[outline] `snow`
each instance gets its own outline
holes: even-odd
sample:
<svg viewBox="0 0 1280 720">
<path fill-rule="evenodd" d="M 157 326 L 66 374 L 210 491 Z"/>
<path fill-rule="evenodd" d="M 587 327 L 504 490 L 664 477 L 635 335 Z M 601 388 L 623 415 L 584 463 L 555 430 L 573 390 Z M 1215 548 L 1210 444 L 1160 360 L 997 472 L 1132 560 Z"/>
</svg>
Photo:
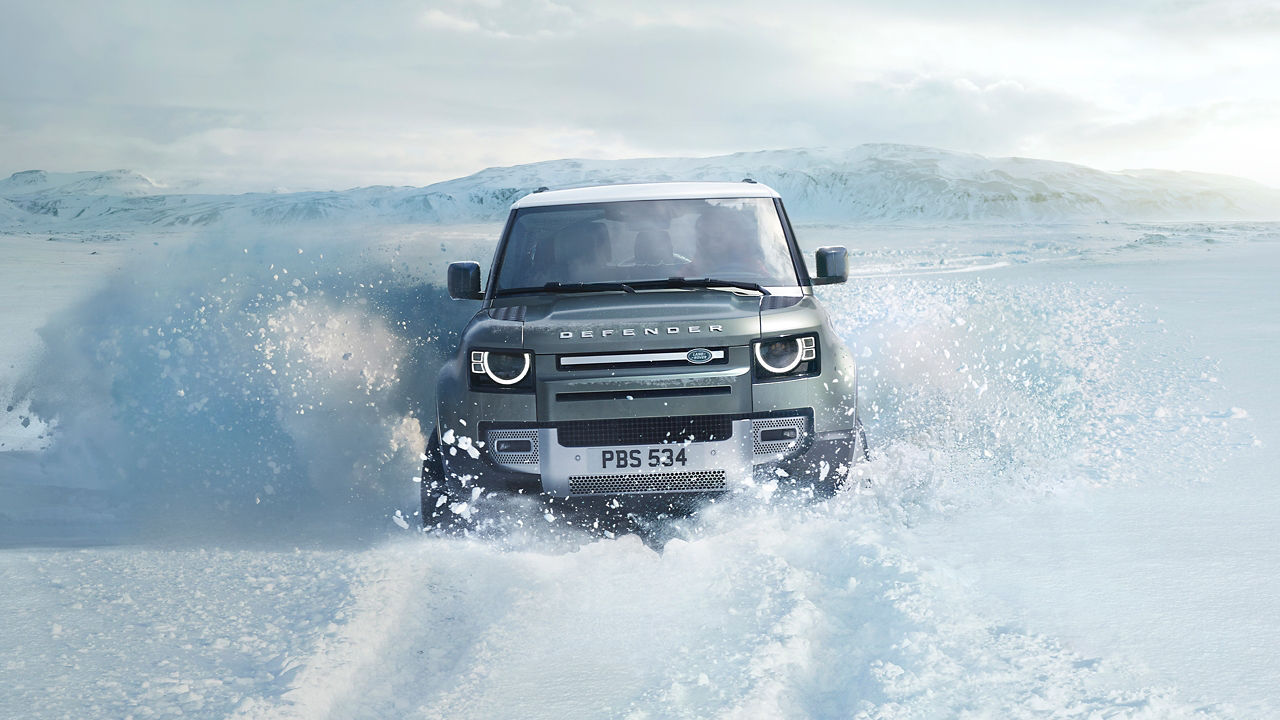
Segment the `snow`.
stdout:
<svg viewBox="0 0 1280 720">
<path fill-rule="evenodd" d="M 542 186 L 557 190 L 621 183 L 683 181 L 735 182 L 750 177 L 779 191 L 797 221 L 952 221 L 975 220 L 1031 221 L 1273 219 L 1280 210 L 1280 191 L 1241 178 L 1151 170 L 1107 172 L 1068 163 L 1020 158 L 993 158 L 913 146 L 878 144 L 846 149 L 799 149 L 753 152 L 706 158 L 657 158 L 626 160 L 561 160 L 485 170 L 473 175 L 420 188 L 366 187 L 339 192 L 255 193 L 233 196 L 169 192 L 146 177 L 129 172 L 54 174 L 26 170 L 0 182 L 0 227 L 67 231 L 86 230 L 264 226 L 345 223 L 373 224 L 498 222 L 504 219 L 512 203 Z"/>
<path fill-rule="evenodd" d="M 8 178 L 0 181 L 0 195 L 27 195 L 35 193 L 82 194 L 112 195 L 125 197 L 158 194 L 165 189 L 143 174 L 127 170 L 116 170 L 100 172 L 53 173 L 38 170 L 31 170 L 14 173 Z"/>
<path fill-rule="evenodd" d="M 1280 578 L 1271 548 L 1280 529 L 1275 474 L 1280 403 L 1270 366 L 1280 344 L 1280 301 L 1271 284 L 1280 263 L 1280 225 L 1269 222 L 952 223 L 946 213 L 907 224 L 826 222 L 816 193 L 793 204 L 785 184 L 757 175 L 784 194 L 806 249 L 838 243 L 850 247 L 851 282 L 818 290 L 860 365 L 860 389 L 873 455 L 855 485 L 826 503 L 797 502 L 772 484 L 683 520 L 641 528 L 584 529 L 543 508 L 516 502 L 502 528 L 475 538 L 424 537 L 415 531 L 417 477 L 433 375 L 472 304 L 448 301 L 439 285 L 449 260 L 487 259 L 500 225 L 406 224 L 352 209 L 378 192 L 327 194 L 333 225 L 312 223 L 303 197 L 204 196 L 221 219 L 198 228 L 139 222 L 127 212 L 64 224 L 66 212 L 5 227 L 0 245 L 0 533 L 0 717 L 460 717 L 1268 717 L 1277 713 Z M 945 180 L 987 162 L 1056 184 L 1094 170 L 881 148 L 865 151 L 887 163 L 901 154 Z M 268 199 L 283 203 L 267 222 L 246 209 Z M 108 194 L 96 208 L 131 208 Z"/>
<path fill-rule="evenodd" d="M 1216 456 L 1206 475 L 1194 483 L 1178 482 L 1178 473 L 1153 463 L 1141 485 L 1109 487 L 1085 496 L 1013 507 L 1002 505 L 943 522 L 933 519 L 918 528 L 919 552 L 937 553 L 973 575 L 986 596 L 1007 601 L 1021 621 L 1097 654 L 1118 649 L 1199 697 L 1238 696 L 1275 699 L 1280 625 L 1263 608 L 1280 606 L 1280 585 L 1275 582 L 1274 534 L 1280 499 L 1274 468 L 1275 449 L 1260 452 L 1252 447 L 1259 437 L 1273 443 L 1280 430 L 1280 389 L 1268 373 L 1280 334 L 1280 299 L 1269 276 L 1280 261 L 1280 247 L 1266 243 L 1239 248 L 1231 254 L 1203 253 L 1171 283 L 1163 275 L 1177 266 L 1160 259 L 1152 264 L 1157 272 L 1135 274 L 1120 266 L 1100 268 L 1090 275 L 1126 288 L 1160 307 L 1156 314 L 1191 328 L 1185 341 L 1190 355 L 1214 358 L 1213 370 L 1250 409 L 1219 404 L 1202 407 L 1188 442 L 1194 445 L 1215 426 L 1234 428 L 1226 449 L 1213 445 Z M 1160 470 L 1171 476 L 1160 492 L 1151 492 Z M 1011 537 L 1021 539 L 1015 548 L 992 545 Z M 1247 264 L 1263 270 L 1242 271 Z"/>
</svg>

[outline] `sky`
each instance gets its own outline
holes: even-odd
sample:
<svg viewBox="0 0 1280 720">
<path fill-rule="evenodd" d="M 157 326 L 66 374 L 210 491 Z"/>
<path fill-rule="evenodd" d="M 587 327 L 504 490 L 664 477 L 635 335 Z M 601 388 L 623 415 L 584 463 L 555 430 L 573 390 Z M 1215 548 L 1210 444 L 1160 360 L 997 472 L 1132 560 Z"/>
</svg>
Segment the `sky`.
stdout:
<svg viewBox="0 0 1280 720">
<path fill-rule="evenodd" d="M 709 155 L 795 147 L 850 147 L 873 142 L 907 143 L 994 156 L 1022 156 L 1075 162 L 1107 170 L 1158 168 L 1235 174 L 1280 188 L 1280 0 L 1019 2 L 941 0 L 756 2 L 751 0 L 685 2 L 584 0 L 375 2 L 219 2 L 0 0 L 0 177 L 26 169 L 61 171 L 131 168 L 172 186 L 228 191 L 338 189 L 368 185 L 423 185 L 498 166 L 569 157 L 614 158 Z"/>
</svg>

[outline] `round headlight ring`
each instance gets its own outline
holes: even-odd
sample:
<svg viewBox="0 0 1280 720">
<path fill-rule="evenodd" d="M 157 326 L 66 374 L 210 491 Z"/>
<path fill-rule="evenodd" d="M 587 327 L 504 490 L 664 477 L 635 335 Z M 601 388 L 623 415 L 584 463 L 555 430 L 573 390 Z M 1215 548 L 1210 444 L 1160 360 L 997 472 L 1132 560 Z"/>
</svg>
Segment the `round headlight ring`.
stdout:
<svg viewBox="0 0 1280 720">
<path fill-rule="evenodd" d="M 481 361 L 482 366 L 485 373 L 488 378 L 499 385 L 509 386 L 517 384 L 523 380 L 528 374 L 531 368 L 531 362 L 530 353 L 521 353 L 520 356 L 523 360 L 523 366 L 520 372 L 513 379 L 503 379 L 493 372 L 490 366 L 489 360 L 491 352 L 485 351 L 482 356 Z"/>
<path fill-rule="evenodd" d="M 784 374 L 792 371 L 800 364 L 803 354 L 802 349 L 802 345 L 799 338 L 792 338 L 788 340 L 776 340 L 756 343 L 755 348 L 755 356 L 760 365 L 769 372 L 775 374 Z M 790 342 L 795 344 L 794 355 L 789 363 L 782 367 L 777 367 L 770 364 L 765 358 L 762 351 L 765 346 L 786 342 Z"/>
</svg>

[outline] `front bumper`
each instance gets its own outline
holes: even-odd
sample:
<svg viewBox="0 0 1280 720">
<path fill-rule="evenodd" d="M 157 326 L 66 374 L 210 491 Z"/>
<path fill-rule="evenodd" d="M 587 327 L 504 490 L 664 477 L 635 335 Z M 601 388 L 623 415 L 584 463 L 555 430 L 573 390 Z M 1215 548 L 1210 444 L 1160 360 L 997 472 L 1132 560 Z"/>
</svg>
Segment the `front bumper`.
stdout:
<svg viewBox="0 0 1280 720">
<path fill-rule="evenodd" d="M 763 413 L 656 418 L 634 418 L 542 424 L 532 423 L 482 423 L 476 439 L 467 441 L 464 448 L 447 448 L 443 454 L 447 471 L 489 490 L 539 493 L 559 497 L 599 497 L 721 493 L 751 482 L 756 468 L 765 465 L 802 466 L 815 453 L 837 457 L 848 433 L 815 435 L 812 409 L 802 408 Z"/>
</svg>

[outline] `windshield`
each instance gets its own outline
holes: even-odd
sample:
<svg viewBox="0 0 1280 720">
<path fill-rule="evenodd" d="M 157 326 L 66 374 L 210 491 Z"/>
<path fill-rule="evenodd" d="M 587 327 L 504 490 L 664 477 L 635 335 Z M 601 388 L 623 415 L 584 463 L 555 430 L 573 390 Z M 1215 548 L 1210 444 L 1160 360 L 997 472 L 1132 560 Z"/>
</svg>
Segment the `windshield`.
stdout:
<svg viewBox="0 0 1280 720">
<path fill-rule="evenodd" d="M 495 280 L 497 294 L 544 287 L 549 283 L 562 284 L 615 282 L 638 283 L 673 278 L 711 278 L 771 286 L 794 286 L 800 284 L 777 210 L 771 198 L 710 199 L 630 201 L 524 208 L 516 213 Z"/>
</svg>

